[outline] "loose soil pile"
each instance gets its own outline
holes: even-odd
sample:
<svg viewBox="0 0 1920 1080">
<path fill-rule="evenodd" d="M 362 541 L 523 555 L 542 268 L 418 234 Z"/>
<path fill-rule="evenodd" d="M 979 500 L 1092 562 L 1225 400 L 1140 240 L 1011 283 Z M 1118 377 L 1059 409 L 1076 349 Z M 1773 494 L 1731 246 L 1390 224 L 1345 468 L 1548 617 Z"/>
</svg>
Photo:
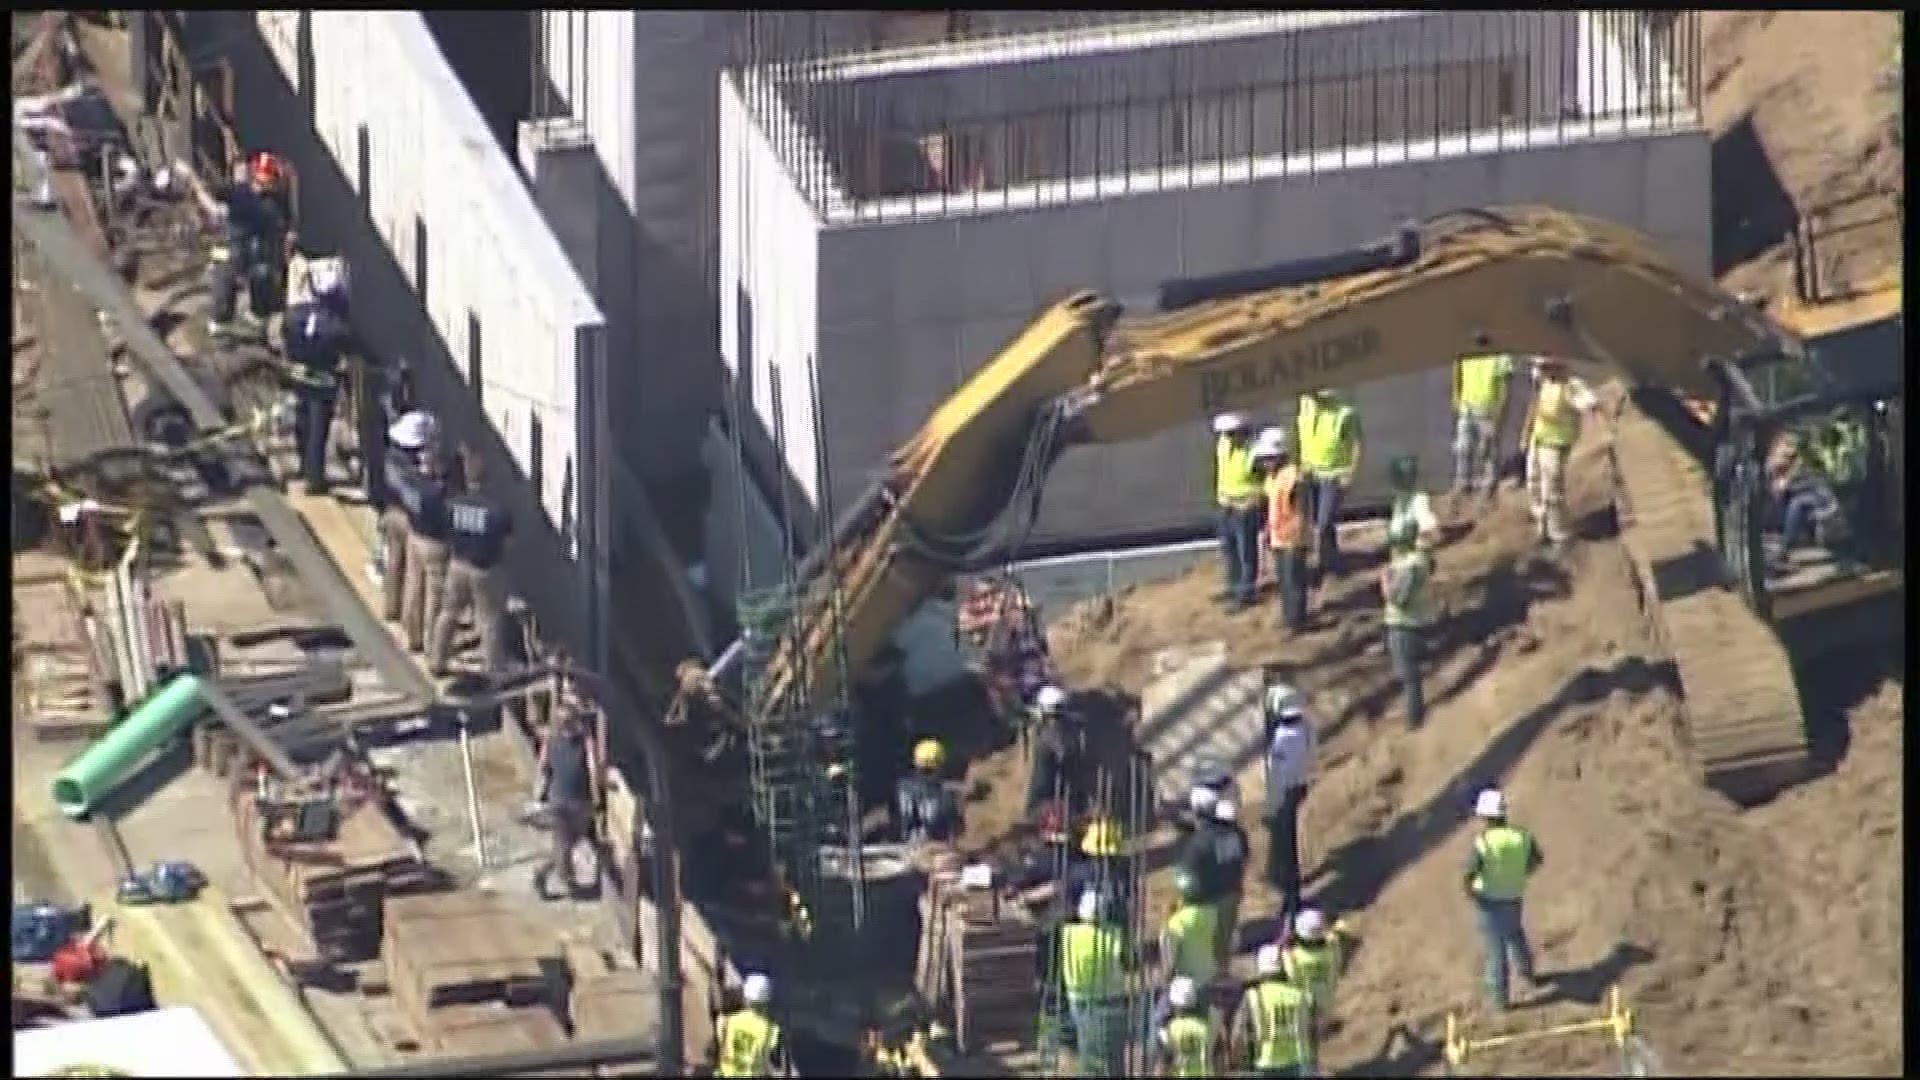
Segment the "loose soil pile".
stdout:
<svg viewBox="0 0 1920 1080">
<path fill-rule="evenodd" d="M 1215 569 L 1060 614 L 1049 632 L 1057 661 L 1074 686 L 1139 695 L 1158 648 L 1223 639 L 1235 664 L 1290 663 L 1320 725 L 1322 756 L 1302 821 L 1310 898 L 1354 919 L 1362 941 L 1340 996 L 1344 1025 L 1326 1048 L 1327 1065 L 1361 1076 L 1437 1071 L 1446 1013 L 1464 1009 L 1476 1025 L 1529 1029 L 1598 1015 L 1608 986 L 1621 986 L 1665 1072 L 1727 1074 L 1896 1074 L 1902 1058 L 1901 769 L 1904 646 L 1829 660 L 1802 680 L 1822 773 L 1763 806 L 1742 811 L 1702 786 L 1684 750 L 1674 678 L 1646 629 L 1624 550 L 1615 539 L 1599 432 L 1576 455 L 1569 501 L 1583 538 L 1557 567 L 1532 556 L 1522 496 L 1505 490 L 1489 510 L 1461 514 L 1440 554 L 1438 590 L 1449 608 L 1427 662 L 1428 725 L 1409 735 L 1382 645 L 1371 560 L 1319 598 L 1320 624 L 1296 637 L 1274 630 L 1272 606 L 1228 616 L 1214 605 Z M 1708 12 L 1703 15 L 1708 120 L 1716 139 L 1716 244 L 1729 286 L 1782 294 L 1792 286 L 1787 230 L 1756 225 L 1771 198 L 1798 212 L 1862 191 L 1905 191 L 1893 126 L 1899 91 L 1879 85 L 1899 27 L 1892 12 Z M 1478 1013 L 1478 947 L 1461 885 L 1472 792 L 1489 783 L 1509 791 L 1516 818 L 1539 834 L 1547 862 L 1529 897 L 1528 922 L 1547 984 L 1517 997 L 1523 1007 L 1499 1020 Z M 986 793 L 968 807 L 970 844 L 1001 836 L 1017 817 L 1025 776 L 1016 751 L 1002 749 L 973 762 L 968 780 Z M 1596 1035 L 1489 1052 L 1475 1071 L 1603 1072 L 1617 1061 Z M 1858 276 L 1899 266 L 1898 235 L 1864 230 L 1831 240 L 1828 251 Z M 1274 898 L 1260 890 L 1245 905 L 1257 936 Z M 1253 803 L 1257 769 L 1241 778 Z"/>
</svg>

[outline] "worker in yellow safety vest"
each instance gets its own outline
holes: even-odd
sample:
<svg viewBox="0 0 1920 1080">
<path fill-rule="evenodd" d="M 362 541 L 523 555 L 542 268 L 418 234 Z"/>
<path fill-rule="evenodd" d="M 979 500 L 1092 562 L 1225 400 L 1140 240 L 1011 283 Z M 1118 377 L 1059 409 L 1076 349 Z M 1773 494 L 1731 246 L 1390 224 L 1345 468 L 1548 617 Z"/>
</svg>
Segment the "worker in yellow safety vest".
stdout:
<svg viewBox="0 0 1920 1080">
<path fill-rule="evenodd" d="M 1253 1074 L 1262 1077 L 1298 1077 L 1310 1075 L 1315 1058 L 1310 996 L 1286 973 L 1281 945 L 1269 942 L 1256 955 L 1256 980 L 1247 988 L 1237 1008 L 1231 1030 L 1233 1045 L 1239 1048 L 1235 1059 L 1250 1066 Z"/>
<path fill-rule="evenodd" d="M 1500 424 L 1509 398 L 1508 392 L 1514 369 L 1513 358 L 1505 353 L 1484 352 L 1459 359 L 1455 366 L 1453 384 L 1453 400 L 1455 415 L 1453 494 L 1459 497 L 1477 492 L 1485 496 L 1491 496 L 1496 481 Z"/>
<path fill-rule="evenodd" d="M 767 1015 L 772 991 L 771 979 L 760 973 L 750 973 L 743 980 L 741 992 L 743 1006 L 725 1015 L 720 1022 L 717 1041 L 718 1059 L 714 1075 L 721 1077 L 762 1077 L 788 1075 L 781 1027 Z"/>
<path fill-rule="evenodd" d="M 1493 1007 L 1502 1011 L 1508 1007 L 1508 960 L 1529 984 L 1537 983 L 1533 954 L 1524 929 L 1521 898 L 1527 883 L 1543 862 L 1540 847 L 1530 831 L 1508 824 L 1505 798 L 1498 789 L 1488 788 L 1478 793 L 1473 810 L 1484 826 L 1474 838 L 1465 873 L 1466 887 L 1475 904 L 1484 951 L 1484 983 Z"/>
<path fill-rule="evenodd" d="M 1330 930 L 1322 912 L 1313 908 L 1305 908 L 1296 914 L 1293 920 L 1291 941 L 1282 953 L 1282 962 L 1288 978 L 1306 996 L 1313 1018 L 1313 1031 L 1323 1032 L 1332 1014 L 1335 986 L 1343 965 L 1343 951 L 1339 930 Z"/>
<path fill-rule="evenodd" d="M 1572 448 L 1578 438 L 1584 414 L 1594 408 L 1595 400 L 1589 389 L 1557 360 L 1535 359 L 1536 386 L 1527 437 L 1526 482 L 1531 513 L 1539 542 L 1561 548 L 1569 536 L 1565 515 L 1566 465 Z"/>
<path fill-rule="evenodd" d="M 1246 417 L 1238 413 L 1223 413 L 1213 418 L 1215 437 L 1215 496 L 1225 583 L 1222 598 L 1234 611 L 1252 604 L 1256 594 L 1259 569 L 1260 532 L 1264 517 L 1263 487 L 1255 466 Z"/>
<path fill-rule="evenodd" d="M 1080 895 L 1076 909 L 1077 920 L 1062 928 L 1059 938 L 1059 968 L 1076 1041 L 1076 1061 L 1081 1075 L 1117 1076 L 1124 1036 L 1123 1019 L 1126 943 L 1122 932 L 1107 918 L 1105 897 L 1090 889 Z"/>
<path fill-rule="evenodd" d="M 1336 529 L 1345 492 L 1360 467 L 1363 441 L 1359 413 L 1345 394 L 1329 387 L 1300 397 L 1296 426 L 1300 463 L 1308 479 L 1313 522 L 1315 555 L 1312 567 L 1312 587 L 1317 589 L 1328 573 L 1340 574 L 1342 567 Z"/>
<path fill-rule="evenodd" d="M 1213 1066 L 1216 1032 L 1208 1016 L 1200 989 L 1193 980 L 1177 976 L 1169 986 L 1168 994 L 1172 1009 L 1169 1019 L 1156 1027 L 1153 1051 L 1159 1075 L 1178 1077 L 1210 1077 L 1216 1075 Z"/>
<path fill-rule="evenodd" d="M 1424 722 L 1424 701 L 1420 667 L 1426 630 L 1432 619 L 1429 593 L 1434 572 L 1431 532 L 1418 532 L 1412 536 L 1389 538 L 1389 559 L 1380 572 L 1380 586 L 1384 601 L 1383 623 L 1392 671 L 1402 684 L 1409 729 L 1417 729 Z"/>
</svg>

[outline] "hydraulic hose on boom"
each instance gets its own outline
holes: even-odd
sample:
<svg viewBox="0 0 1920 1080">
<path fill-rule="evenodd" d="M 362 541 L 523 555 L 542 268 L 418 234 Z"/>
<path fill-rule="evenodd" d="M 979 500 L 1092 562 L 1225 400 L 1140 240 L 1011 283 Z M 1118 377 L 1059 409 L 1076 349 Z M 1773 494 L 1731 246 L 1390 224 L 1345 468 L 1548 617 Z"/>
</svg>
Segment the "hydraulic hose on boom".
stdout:
<svg viewBox="0 0 1920 1080">
<path fill-rule="evenodd" d="M 1800 358 L 1802 349 L 1755 308 L 1675 268 L 1644 235 L 1591 218 L 1536 206 L 1451 212 L 1406 229 L 1384 244 L 1234 275 L 1166 284 L 1158 314 L 1126 319 L 1118 303 L 1093 293 L 1074 294 L 1049 308 L 934 411 L 923 427 L 891 457 L 881 478 L 804 563 L 794 628 L 777 643 L 750 714 L 756 720 L 794 704 L 814 702 L 841 677 L 842 662 L 856 673 L 913 610 L 955 572 L 1014 554 L 1037 515 L 1046 472 L 1068 446 L 1132 440 L 1221 411 L 1269 407 L 1323 387 L 1345 387 L 1448 363 L 1469 352 L 1493 350 L 1603 365 L 1638 383 L 1704 397 L 1714 390 L 1703 361 L 1765 353 Z M 739 653 L 738 642 L 709 671 L 718 679 Z"/>
</svg>

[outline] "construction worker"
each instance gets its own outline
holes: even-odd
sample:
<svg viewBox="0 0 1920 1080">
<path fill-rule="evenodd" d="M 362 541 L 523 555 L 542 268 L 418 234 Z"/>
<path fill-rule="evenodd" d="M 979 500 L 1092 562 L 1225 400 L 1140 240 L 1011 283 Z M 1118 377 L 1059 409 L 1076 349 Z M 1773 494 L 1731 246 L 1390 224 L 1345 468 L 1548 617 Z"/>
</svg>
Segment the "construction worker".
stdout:
<svg viewBox="0 0 1920 1080">
<path fill-rule="evenodd" d="M 1124 1040 L 1124 981 L 1127 946 L 1123 933 L 1111 920 L 1106 899 L 1097 891 L 1088 890 L 1077 899 L 1076 921 L 1062 928 L 1059 937 L 1059 966 L 1069 1012 L 1076 1035 L 1076 1056 L 1079 1075 L 1118 1076 L 1121 1050 Z"/>
<path fill-rule="evenodd" d="M 1425 632 L 1431 621 L 1429 593 L 1435 565 L 1425 536 L 1402 537 L 1390 540 L 1388 561 L 1381 569 L 1379 581 L 1385 604 L 1383 620 L 1387 647 L 1394 675 L 1402 684 L 1409 730 L 1418 729 L 1424 721 L 1425 707 L 1420 668 Z"/>
<path fill-rule="evenodd" d="M 1508 971 L 1509 957 L 1522 978 L 1531 984 L 1537 982 L 1533 954 L 1524 929 L 1522 897 L 1527 882 L 1543 863 L 1540 845 L 1528 830 L 1508 824 L 1505 796 L 1496 788 L 1485 789 L 1478 794 L 1473 811 L 1482 822 L 1481 831 L 1474 837 L 1464 877 L 1468 892 L 1474 903 L 1484 951 L 1484 984 L 1494 1009 L 1503 1010 L 1508 1007 Z"/>
<path fill-rule="evenodd" d="M 1284 686 L 1269 686 L 1263 706 L 1271 722 L 1266 758 L 1266 797 L 1264 814 L 1269 840 L 1266 869 L 1268 881 L 1280 895 L 1282 920 L 1299 910 L 1301 887 L 1298 841 L 1298 821 L 1314 756 L 1315 734 L 1296 693 Z"/>
<path fill-rule="evenodd" d="M 514 526 L 510 511 L 486 490 L 482 456 L 473 446 L 462 446 L 459 456 L 463 489 L 447 501 L 449 564 L 443 601 L 428 644 L 427 662 L 435 677 L 446 676 L 450 642 L 456 622 L 470 609 L 482 652 L 482 671 L 489 679 L 501 669 L 507 583 L 500 566 Z"/>
<path fill-rule="evenodd" d="M 1264 514 L 1261 484 L 1254 467 L 1246 417 L 1238 413 L 1224 413 L 1213 417 L 1216 502 L 1219 516 L 1219 535 L 1225 576 L 1224 599 L 1232 610 L 1252 605 L 1257 590 L 1259 534 Z"/>
<path fill-rule="evenodd" d="M 552 848 L 548 860 L 535 870 L 533 882 L 536 895 L 551 900 L 548 884 L 556 868 L 563 873 L 568 896 L 577 896 L 585 890 L 576 880 L 573 853 L 581 842 L 591 842 L 594 835 L 593 814 L 600 801 L 601 770 L 596 742 L 577 705 L 567 704 L 557 712 L 555 724 L 541 746 L 538 763 L 541 788 L 537 796 L 547 809 Z"/>
<path fill-rule="evenodd" d="M 1418 487 L 1418 459 L 1412 455 L 1399 455 L 1389 463 L 1388 474 L 1391 493 L 1390 512 L 1387 529 L 1389 545 L 1396 539 L 1411 540 L 1426 535 L 1430 544 L 1437 538 L 1439 523 L 1432 509 L 1428 495 Z"/>
<path fill-rule="evenodd" d="M 756 972 L 744 976 L 741 992 L 743 1006 L 722 1016 L 717 1035 L 717 1062 L 714 1075 L 720 1077 L 769 1077 L 789 1075 L 782 1029 L 769 1015 L 772 992 L 772 981 L 764 974 Z"/>
<path fill-rule="evenodd" d="M 1072 773 L 1084 754 L 1085 735 L 1074 712 L 1069 709 L 1069 693 L 1058 685 L 1048 684 L 1036 692 L 1031 712 L 1032 733 L 1030 740 L 1032 756 L 1025 807 L 1025 819 L 1034 820 L 1043 801 L 1055 797 L 1056 788 L 1060 788 L 1070 816 L 1074 804 L 1070 788 Z"/>
<path fill-rule="evenodd" d="M 401 625 L 408 649 L 422 652 L 427 633 L 438 621 L 448 561 L 447 467 L 434 435 L 438 426 L 430 422 L 420 427 L 419 448 L 410 451 L 412 466 L 388 477 L 403 482 L 390 492 L 405 514 L 406 524 Z M 397 426 L 407 422 L 403 415 Z"/>
<path fill-rule="evenodd" d="M 1337 526 L 1345 492 L 1358 470 L 1362 458 L 1363 440 L 1360 417 L 1347 395 L 1332 388 L 1323 388 L 1300 398 L 1296 426 L 1301 465 L 1309 481 L 1315 552 L 1309 589 L 1317 589 L 1328 573 L 1338 574 L 1343 569 L 1338 545 Z"/>
<path fill-rule="evenodd" d="M 1560 361 L 1543 358 L 1534 360 L 1536 387 L 1528 430 L 1526 476 L 1530 510 L 1539 542 L 1560 549 L 1569 537 L 1565 516 L 1565 469 L 1572 448 L 1580 432 L 1583 415 L 1595 406 L 1594 396 Z"/>
<path fill-rule="evenodd" d="M 1174 876 L 1177 902 L 1162 928 L 1158 944 L 1164 979 L 1188 978 L 1203 988 L 1210 987 L 1221 969 L 1216 948 L 1222 915 L 1220 902 L 1202 899 L 1194 876 L 1183 870 L 1177 870 Z"/>
<path fill-rule="evenodd" d="M 1215 1075 L 1213 1065 L 1216 1034 L 1207 1012 L 1204 996 L 1194 980 L 1184 977 L 1175 977 L 1170 984 L 1168 994 L 1172 1014 L 1157 1029 L 1153 1047 L 1156 1071 L 1161 1075 L 1177 1077 L 1210 1077 Z"/>
<path fill-rule="evenodd" d="M 938 775 L 945 762 L 945 749 L 937 739 L 921 739 L 913 749 L 913 772 L 899 780 L 893 807 L 895 832 L 900 841 L 917 845 L 931 840 L 944 842 L 958 832 L 959 804 L 953 793 Z"/>
<path fill-rule="evenodd" d="M 211 196 L 223 209 L 225 244 L 216 250 L 212 267 L 212 290 L 209 332 L 219 338 L 229 334 L 236 313 L 238 290 L 244 283 L 249 293 L 248 315 L 256 321 L 265 321 L 282 299 L 279 281 L 294 240 L 292 207 L 288 190 L 291 171 L 277 155 L 262 150 L 235 165 L 230 182 L 216 189 Z"/>
<path fill-rule="evenodd" d="M 1130 925 L 1133 907 L 1135 883 L 1126 863 L 1125 836 L 1120 824 L 1109 815 L 1101 815 L 1089 822 L 1084 830 L 1077 859 L 1071 860 L 1062 876 L 1059 894 L 1063 901 L 1094 889 L 1108 899 L 1110 915 L 1121 925 Z"/>
<path fill-rule="evenodd" d="M 1215 933 L 1215 950 L 1219 965 L 1224 969 L 1233 954 L 1238 924 L 1238 916 L 1244 891 L 1246 865 L 1250 854 L 1250 846 L 1245 829 L 1237 820 L 1237 804 L 1231 799 L 1222 797 L 1216 800 L 1214 812 L 1217 828 L 1215 839 L 1221 876 L 1221 882 L 1218 903 L 1220 914 Z"/>
<path fill-rule="evenodd" d="M 1224 846 L 1220 842 L 1222 830 L 1215 814 L 1219 795 L 1211 788 L 1197 783 L 1189 791 L 1187 813 L 1176 825 L 1184 835 L 1179 842 L 1177 861 L 1179 868 L 1190 875 L 1202 898 L 1209 901 L 1217 900 L 1224 888 L 1225 871 L 1220 862 Z"/>
<path fill-rule="evenodd" d="M 1289 980 L 1283 966 L 1282 947 L 1274 942 L 1262 946 L 1256 956 L 1256 978 L 1241 998 L 1231 1028 L 1233 1045 L 1242 1048 L 1237 1059 L 1246 1063 L 1254 1075 L 1264 1077 L 1298 1077 L 1311 1075 L 1315 1057 L 1308 995 Z"/>
<path fill-rule="evenodd" d="M 1279 605 L 1279 624 L 1290 631 L 1297 631 L 1305 624 L 1307 581 L 1301 550 L 1307 493 L 1307 485 L 1302 473 L 1292 464 L 1285 430 L 1278 427 L 1267 427 L 1255 438 L 1253 458 L 1261 473 L 1265 503 L 1264 533 L 1274 576 Z"/>
<path fill-rule="evenodd" d="M 1306 996 L 1312 1015 L 1311 1029 L 1316 1035 L 1326 1030 L 1333 1008 L 1335 985 L 1344 965 L 1342 942 L 1337 928 L 1329 928 L 1322 912 L 1314 908 L 1306 908 L 1299 911 L 1292 919 L 1292 939 L 1281 955 L 1288 980 Z"/>
<path fill-rule="evenodd" d="M 1478 492 L 1484 496 L 1492 495 L 1497 473 L 1499 428 L 1506 406 L 1514 367 L 1513 358 L 1507 354 L 1487 351 L 1464 357 L 1456 363 L 1453 375 L 1453 400 L 1456 420 L 1454 446 L 1453 494 L 1457 497 Z"/>
<path fill-rule="evenodd" d="M 318 301 L 307 301 L 289 309 L 281 326 L 282 349 L 293 370 L 290 374 L 296 402 L 295 433 L 306 491 L 309 495 L 326 494 L 329 485 L 326 473 L 327 448 L 339 392 L 340 364 L 351 343 L 351 327 L 333 308 Z"/>
</svg>

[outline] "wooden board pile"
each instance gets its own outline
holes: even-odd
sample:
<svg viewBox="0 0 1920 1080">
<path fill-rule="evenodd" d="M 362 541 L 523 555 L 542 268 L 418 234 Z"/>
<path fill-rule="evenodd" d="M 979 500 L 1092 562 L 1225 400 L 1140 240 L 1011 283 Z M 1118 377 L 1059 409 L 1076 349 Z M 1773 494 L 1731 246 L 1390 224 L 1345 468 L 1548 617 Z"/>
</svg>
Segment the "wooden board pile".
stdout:
<svg viewBox="0 0 1920 1080">
<path fill-rule="evenodd" d="M 1028 1043 L 1035 1030 L 1040 1004 L 1035 975 L 1039 928 L 1024 907 L 1004 895 L 998 886 L 970 887 L 962 883 L 960 870 L 950 865 L 933 870 L 920 902 L 922 933 L 915 971 L 915 985 L 922 999 L 936 1009 L 951 1008 L 955 1046 L 967 1052 Z"/>
<path fill-rule="evenodd" d="M 319 961 L 347 963 L 371 959 L 381 954 L 384 907 L 389 897 L 430 887 L 435 877 L 417 857 L 411 844 L 387 818 L 377 800 L 365 794 L 343 793 L 334 798 L 340 814 L 338 835 L 327 841 L 291 841 L 269 835 L 251 787 L 240 783 L 233 791 L 233 805 L 239 842 L 247 862 L 272 905 L 308 935 Z"/>
<path fill-rule="evenodd" d="M 566 1039 L 555 1010 L 564 971 L 559 945 L 550 931 L 543 932 L 496 897 L 484 893 L 444 892 L 395 897 L 386 904 L 386 954 L 393 994 L 427 1048 L 466 1055 L 559 1046 Z"/>
</svg>

